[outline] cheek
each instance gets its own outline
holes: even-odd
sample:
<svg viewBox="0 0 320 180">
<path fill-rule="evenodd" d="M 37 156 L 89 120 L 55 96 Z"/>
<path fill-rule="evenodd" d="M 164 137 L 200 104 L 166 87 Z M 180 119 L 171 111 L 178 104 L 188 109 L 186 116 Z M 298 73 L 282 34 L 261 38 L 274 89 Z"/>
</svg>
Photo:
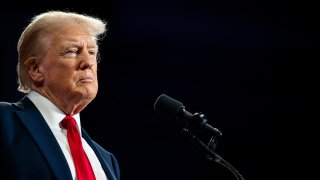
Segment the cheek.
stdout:
<svg viewBox="0 0 320 180">
<path fill-rule="evenodd" d="M 70 68 L 67 68 L 59 66 L 53 66 L 49 68 L 45 72 L 45 81 L 47 81 L 49 83 L 57 83 L 58 86 L 61 86 L 66 85 L 75 81 L 76 79 L 74 71 L 71 71 Z"/>
<path fill-rule="evenodd" d="M 93 69 L 93 73 L 96 80 L 98 79 L 98 75 L 96 74 L 98 74 L 97 70 L 97 66 L 96 65 Z"/>
</svg>

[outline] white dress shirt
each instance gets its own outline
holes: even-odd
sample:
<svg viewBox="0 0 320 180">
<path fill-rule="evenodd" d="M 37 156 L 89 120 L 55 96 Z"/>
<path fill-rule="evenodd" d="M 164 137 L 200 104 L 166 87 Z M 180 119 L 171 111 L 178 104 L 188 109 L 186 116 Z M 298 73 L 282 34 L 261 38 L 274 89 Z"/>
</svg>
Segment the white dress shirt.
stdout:
<svg viewBox="0 0 320 180">
<path fill-rule="evenodd" d="M 75 168 L 67 138 L 67 133 L 66 129 L 61 128 L 59 124 L 64 118 L 67 115 L 62 111 L 48 99 L 35 91 L 30 91 L 27 96 L 34 104 L 38 109 L 44 118 L 54 135 L 68 163 L 73 179 L 76 180 L 76 175 Z M 107 180 L 106 174 L 102 168 L 100 162 L 92 149 L 88 144 L 85 139 L 82 138 L 82 144 L 85 152 L 90 162 L 97 180 Z M 76 120 L 79 131 L 81 128 L 80 117 L 79 113 L 72 117 Z"/>
</svg>

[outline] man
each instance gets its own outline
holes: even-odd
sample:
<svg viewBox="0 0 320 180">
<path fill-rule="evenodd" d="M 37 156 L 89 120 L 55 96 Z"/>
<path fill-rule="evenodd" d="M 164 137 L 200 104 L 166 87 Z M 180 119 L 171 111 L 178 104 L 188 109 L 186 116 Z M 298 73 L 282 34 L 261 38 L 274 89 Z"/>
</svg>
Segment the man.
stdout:
<svg viewBox="0 0 320 180">
<path fill-rule="evenodd" d="M 18 90 L 27 95 L 17 103 L 0 102 L 0 146 L 1 167 L 0 179 L 25 179 L 36 180 L 59 179 L 64 180 L 78 179 L 117 180 L 120 175 L 117 161 L 113 155 L 94 142 L 81 127 L 79 114 L 96 96 L 98 90 L 97 69 L 98 47 L 97 42 L 106 30 L 106 25 L 101 19 L 70 12 L 51 11 L 36 15 L 22 33 L 17 46 L 19 57 L 17 68 L 19 85 Z"/>
</svg>

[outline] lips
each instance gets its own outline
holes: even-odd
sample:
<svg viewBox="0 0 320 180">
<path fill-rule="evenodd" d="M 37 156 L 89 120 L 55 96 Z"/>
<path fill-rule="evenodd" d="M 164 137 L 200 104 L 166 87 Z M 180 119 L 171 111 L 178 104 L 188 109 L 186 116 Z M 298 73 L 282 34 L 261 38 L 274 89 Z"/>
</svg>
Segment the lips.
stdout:
<svg viewBox="0 0 320 180">
<path fill-rule="evenodd" d="M 89 76 L 85 76 L 87 77 L 81 77 L 78 82 L 93 82 L 94 78 L 93 80 L 93 77 Z"/>
</svg>

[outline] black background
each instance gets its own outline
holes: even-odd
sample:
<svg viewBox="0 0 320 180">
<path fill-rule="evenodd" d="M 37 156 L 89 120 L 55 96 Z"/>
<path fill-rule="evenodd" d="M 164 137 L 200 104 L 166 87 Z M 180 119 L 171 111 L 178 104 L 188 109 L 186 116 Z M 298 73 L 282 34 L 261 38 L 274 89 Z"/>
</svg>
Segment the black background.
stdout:
<svg viewBox="0 0 320 180">
<path fill-rule="evenodd" d="M 53 6 L 42 7 L 1 8 L 1 34 L 0 101 L 16 102 L 25 95 L 17 92 L 17 77 L 15 69 L 17 61 L 16 44 L 23 29 L 34 15 L 49 10 L 69 10 L 96 16 L 108 22 L 108 32 L 100 47 L 102 61 L 99 65 L 99 91 L 96 99 L 81 113 L 82 125 L 94 140 L 116 155 L 120 165 L 122 179 L 160 180 L 167 179 L 202 180 L 212 179 L 227 180 L 235 179 L 231 172 L 218 164 L 207 161 L 204 153 L 185 138 L 174 123 L 159 116 L 152 108 L 157 97 L 164 93 L 184 103 L 188 111 L 205 113 L 211 125 L 222 131 L 223 135 L 215 151 L 237 169 L 247 180 L 308 178 L 309 172 L 306 156 L 311 152 L 306 142 L 312 136 L 305 136 L 311 132 L 307 110 L 307 96 L 310 92 L 310 60 L 316 60 L 311 32 L 317 32 L 308 25 L 313 17 L 313 11 L 300 4 L 290 4 L 285 1 L 230 0 L 224 1 L 193 0 L 185 1 L 122 1 L 101 2 L 89 1 L 49 1 L 42 4 Z"/>
</svg>

